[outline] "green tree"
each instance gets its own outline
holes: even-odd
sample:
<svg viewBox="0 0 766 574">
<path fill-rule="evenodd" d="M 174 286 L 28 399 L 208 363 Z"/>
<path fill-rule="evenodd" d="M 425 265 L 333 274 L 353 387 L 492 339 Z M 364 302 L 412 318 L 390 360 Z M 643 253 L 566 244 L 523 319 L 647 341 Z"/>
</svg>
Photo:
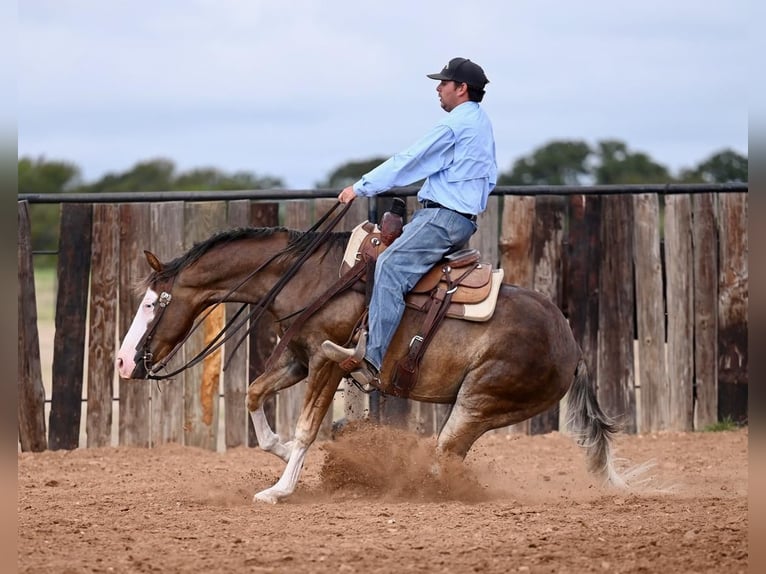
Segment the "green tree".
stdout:
<svg viewBox="0 0 766 574">
<path fill-rule="evenodd" d="M 282 180 L 271 176 L 261 177 L 249 172 L 242 171 L 229 174 L 212 167 L 195 168 L 177 175 L 175 165 L 172 161 L 164 159 L 154 159 L 137 163 L 125 173 L 110 173 L 87 187 L 86 191 L 97 192 L 179 191 L 200 191 L 261 189 L 285 186 Z"/>
<path fill-rule="evenodd" d="M 681 181 L 692 183 L 696 182 L 711 183 L 748 182 L 748 158 L 730 149 L 725 149 L 715 153 L 692 169 L 682 170 L 680 177 Z"/>
<path fill-rule="evenodd" d="M 501 173 L 498 179 L 498 185 L 579 185 L 585 182 L 590 173 L 588 161 L 592 151 L 586 142 L 578 140 L 552 141 L 533 151 L 531 155 L 517 159 L 509 173 Z"/>
<path fill-rule="evenodd" d="M 179 174 L 171 184 L 173 190 L 193 191 L 198 190 L 241 190 L 277 188 L 284 187 L 284 183 L 281 179 L 269 176 L 259 177 L 252 173 L 243 171 L 228 174 L 214 168 L 197 168 Z"/>
<path fill-rule="evenodd" d="M 42 157 L 35 159 L 23 156 L 18 162 L 18 189 L 20 193 L 39 194 L 47 194 L 74 191 L 81 182 L 80 170 L 76 165 L 63 161 L 50 161 Z M 30 217 L 32 249 L 36 251 L 53 251 L 57 249 L 59 234 L 60 206 L 56 204 L 37 204 L 33 203 L 29 205 Z M 51 265 L 55 261 L 52 257 L 44 256 L 37 259 L 41 265 Z"/>
<path fill-rule="evenodd" d="M 617 140 L 604 140 L 597 143 L 596 154 L 596 164 L 593 170 L 596 184 L 638 184 L 665 183 L 673 180 L 666 167 L 653 161 L 647 154 L 639 152 L 632 152 L 624 142 Z"/>
<path fill-rule="evenodd" d="M 94 183 L 84 187 L 82 191 L 95 192 L 126 192 L 149 191 L 166 191 L 172 189 L 173 176 L 175 169 L 174 163 L 166 159 L 154 159 L 136 163 L 130 170 L 122 173 L 109 173 Z"/>
<path fill-rule="evenodd" d="M 352 161 L 342 164 L 330 173 L 326 180 L 315 183 L 317 188 L 332 188 L 341 189 L 358 181 L 360 177 L 388 159 L 384 157 L 375 157 L 371 159 Z"/>
</svg>

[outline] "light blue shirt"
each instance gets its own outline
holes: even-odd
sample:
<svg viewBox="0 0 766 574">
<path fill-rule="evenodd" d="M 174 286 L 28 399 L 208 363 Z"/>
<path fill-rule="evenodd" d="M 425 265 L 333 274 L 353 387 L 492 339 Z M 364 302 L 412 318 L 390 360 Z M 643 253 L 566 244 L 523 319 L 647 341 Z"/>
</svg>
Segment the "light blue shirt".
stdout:
<svg viewBox="0 0 766 574">
<path fill-rule="evenodd" d="M 369 172 L 353 185 L 356 195 L 371 197 L 395 187 L 406 186 L 425 178 L 424 183 L 417 195 L 419 201 L 430 200 L 461 213 L 478 214 L 486 209 L 488 195 L 494 189 L 497 179 L 497 169 L 494 137 L 490 120 L 478 103 L 470 101 L 457 106 L 422 139 Z"/>
</svg>

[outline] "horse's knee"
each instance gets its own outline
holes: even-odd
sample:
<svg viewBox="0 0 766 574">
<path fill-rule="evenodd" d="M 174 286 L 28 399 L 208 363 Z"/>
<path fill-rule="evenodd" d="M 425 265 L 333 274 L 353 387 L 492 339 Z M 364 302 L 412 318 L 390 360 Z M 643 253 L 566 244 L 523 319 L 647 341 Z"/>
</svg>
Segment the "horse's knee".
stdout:
<svg viewBox="0 0 766 574">
<path fill-rule="evenodd" d="M 257 379 L 248 385 L 246 402 L 248 410 L 251 412 L 261 408 L 267 397 L 267 393 L 262 384 L 258 385 L 258 379 Z"/>
<path fill-rule="evenodd" d="M 263 400 L 262 395 L 258 393 L 252 391 L 252 387 L 248 389 L 246 402 L 248 411 L 252 412 L 256 410 L 262 406 Z"/>
</svg>

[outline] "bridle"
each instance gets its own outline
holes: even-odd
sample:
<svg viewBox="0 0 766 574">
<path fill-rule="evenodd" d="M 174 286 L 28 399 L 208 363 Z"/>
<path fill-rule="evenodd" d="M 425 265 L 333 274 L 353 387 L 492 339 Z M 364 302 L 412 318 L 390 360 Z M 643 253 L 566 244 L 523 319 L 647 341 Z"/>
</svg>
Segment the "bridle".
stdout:
<svg viewBox="0 0 766 574">
<path fill-rule="evenodd" d="M 157 374 L 159 370 L 164 369 L 191 336 L 203 323 L 208 316 L 221 304 L 227 302 L 228 297 L 235 292 L 262 270 L 287 251 L 287 247 L 275 253 L 250 273 L 216 302 L 199 318 L 181 341 L 176 344 L 166 357 L 155 365 L 152 364 L 153 354 L 150 350 L 151 341 L 157 330 L 163 314 L 173 299 L 171 292 L 175 277 L 171 278 L 167 288 L 161 292 L 157 301 L 159 309 L 150 326 L 136 346 L 136 350 L 141 349 L 141 360 L 146 372 L 145 379 L 162 380 L 170 378 L 199 363 L 216 351 L 235 334 L 239 329 L 250 321 L 250 326 L 236 343 L 234 349 L 238 348 L 255 327 L 258 321 L 279 293 L 298 271 L 302 265 L 327 239 L 330 233 L 345 215 L 351 204 L 347 203 L 344 207 L 312 241 L 301 255 L 276 282 L 259 303 L 252 305 L 253 309 L 242 318 L 237 320 L 249 304 L 243 304 L 233 317 L 227 321 L 221 330 L 201 351 L 179 368 L 169 373 Z M 329 217 L 341 203 L 337 202 L 305 233 L 316 231 Z"/>
<path fill-rule="evenodd" d="M 142 363 L 148 375 L 152 372 L 152 362 L 153 355 L 149 349 L 151 341 L 158 327 L 161 318 L 165 310 L 172 300 L 172 296 L 170 292 L 175 278 L 171 278 L 166 291 L 162 290 L 155 304 L 159 306 L 159 310 L 153 319 L 149 329 L 144 334 L 137 344 L 136 349 L 142 349 L 141 358 Z"/>
</svg>

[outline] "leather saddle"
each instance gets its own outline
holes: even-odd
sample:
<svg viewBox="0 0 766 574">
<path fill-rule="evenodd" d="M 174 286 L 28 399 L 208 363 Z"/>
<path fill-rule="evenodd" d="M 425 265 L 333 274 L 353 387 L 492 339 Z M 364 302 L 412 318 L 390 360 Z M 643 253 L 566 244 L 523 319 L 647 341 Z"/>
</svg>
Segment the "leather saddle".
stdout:
<svg viewBox="0 0 766 574">
<path fill-rule="evenodd" d="M 398 397 L 406 398 L 417 383 L 421 359 L 444 318 L 449 317 L 479 321 L 487 321 L 492 316 L 503 275 L 502 270 L 493 271 L 491 263 L 480 262 L 481 255 L 477 249 L 462 249 L 448 255 L 421 278 L 405 298 L 406 305 L 424 313 L 422 324 L 410 342 L 408 353 L 397 361 L 389 383 L 380 390 Z M 353 273 L 355 269 L 360 270 L 356 275 L 359 280 L 350 287 L 370 294 L 370 279 L 376 260 L 387 246 L 382 240 L 380 230 L 368 221 L 356 227 L 349 240 L 340 271 L 341 278 Z M 366 267 L 366 272 L 361 272 L 362 265 Z"/>
<path fill-rule="evenodd" d="M 486 320 L 490 318 L 483 315 L 479 319 L 466 312 L 466 308 L 482 303 L 492 296 L 496 297 L 498 289 L 494 288 L 498 273 L 489 262 L 480 262 L 481 255 L 478 249 L 469 248 L 460 250 L 447 255 L 420 279 L 405 298 L 407 306 L 422 311 L 427 311 L 433 299 L 433 294 L 440 289 L 446 292 L 452 291 L 447 316 L 472 320 Z M 354 229 L 340 270 L 341 275 L 360 259 L 374 262 L 387 247 L 381 240 L 379 231 L 376 226 L 367 222 Z M 362 276 L 361 283 L 367 283 L 367 276 Z M 363 236 L 355 238 L 358 233 Z"/>
</svg>

